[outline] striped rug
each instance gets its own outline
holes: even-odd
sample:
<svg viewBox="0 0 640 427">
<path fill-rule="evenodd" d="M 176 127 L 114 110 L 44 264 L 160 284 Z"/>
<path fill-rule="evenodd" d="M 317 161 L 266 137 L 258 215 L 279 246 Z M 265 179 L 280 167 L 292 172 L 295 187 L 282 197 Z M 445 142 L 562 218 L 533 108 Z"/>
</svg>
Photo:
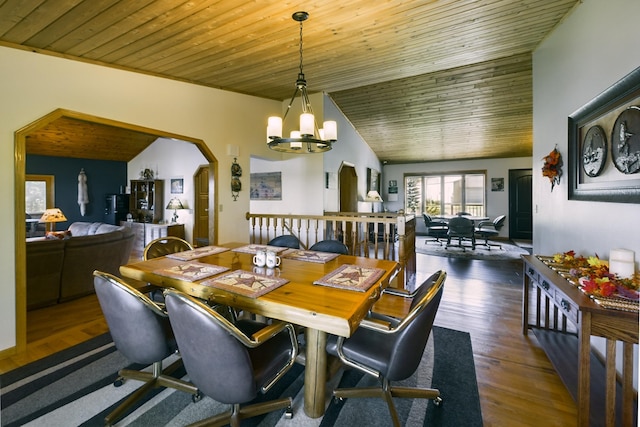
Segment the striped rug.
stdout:
<svg viewBox="0 0 640 427">
<path fill-rule="evenodd" d="M 0 376 L 1 396 L 1 426 L 102 426 L 106 415 L 141 383 L 130 380 L 120 387 L 112 386 L 117 371 L 124 367 L 138 369 L 149 368 L 129 364 L 113 345 L 109 335 L 105 334 L 92 340 Z M 440 389 L 444 402 L 440 407 L 435 407 L 432 402 L 419 399 L 395 399 L 404 426 L 482 426 L 482 420 L 470 338 L 468 333 L 435 327 L 417 372 L 402 383 L 409 385 L 431 386 Z M 296 365 L 266 396 L 260 396 L 259 400 L 267 400 L 283 396 L 292 396 L 294 400 L 294 419 L 284 419 L 282 411 L 243 421 L 243 426 L 276 427 L 335 426 L 389 426 L 391 421 L 386 404 L 379 399 L 353 399 L 337 402 L 330 398 L 331 389 L 335 387 L 367 386 L 378 381 L 355 370 L 341 371 L 327 386 L 327 409 L 324 417 L 317 419 L 308 418 L 303 411 L 303 391 L 304 367 Z M 206 397 L 194 404 L 189 394 L 167 389 L 157 389 L 115 425 L 122 426 L 183 426 L 226 410 L 227 406 Z M 173 355 L 164 362 L 166 367 L 175 359 Z"/>
</svg>

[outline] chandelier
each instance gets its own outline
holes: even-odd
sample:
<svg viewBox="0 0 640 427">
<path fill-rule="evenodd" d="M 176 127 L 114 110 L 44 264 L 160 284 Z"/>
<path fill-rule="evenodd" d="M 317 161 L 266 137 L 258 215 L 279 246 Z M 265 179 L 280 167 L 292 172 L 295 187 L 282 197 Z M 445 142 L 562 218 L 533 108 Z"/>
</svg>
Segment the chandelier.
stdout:
<svg viewBox="0 0 640 427">
<path fill-rule="evenodd" d="M 299 71 L 296 83 L 296 87 L 283 118 L 277 117 L 269 117 L 267 128 L 267 143 L 270 149 L 277 151 L 291 153 L 319 153 L 331 150 L 333 143 L 337 141 L 337 126 L 335 121 L 325 121 L 322 129 L 318 128 L 308 96 L 305 77 L 303 71 L 303 52 L 302 43 L 303 23 L 309 16 L 308 12 L 301 11 L 293 14 L 291 18 L 300 23 L 300 41 L 299 46 L 300 58 Z M 283 138 L 283 123 L 286 119 L 293 103 L 299 93 L 302 105 L 302 113 L 300 117 L 299 130 L 292 131 L 288 138 Z"/>
</svg>

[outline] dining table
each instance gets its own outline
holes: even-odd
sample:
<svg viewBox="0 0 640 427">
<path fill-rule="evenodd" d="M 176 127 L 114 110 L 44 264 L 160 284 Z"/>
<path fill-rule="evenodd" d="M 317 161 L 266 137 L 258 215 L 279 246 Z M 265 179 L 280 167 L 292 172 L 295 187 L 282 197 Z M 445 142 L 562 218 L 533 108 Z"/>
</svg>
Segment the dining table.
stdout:
<svg viewBox="0 0 640 427">
<path fill-rule="evenodd" d="M 372 306 L 379 298 L 384 288 L 393 285 L 401 266 L 397 261 L 338 254 L 316 253 L 312 251 L 270 247 L 238 242 L 232 242 L 123 265 L 119 269 L 123 277 L 149 283 L 161 287 L 171 287 L 212 304 L 229 306 L 241 311 L 294 324 L 305 329 L 305 346 L 304 411 L 311 419 L 324 415 L 328 357 L 325 349 L 328 335 L 350 337 Z M 267 248 L 277 252 L 281 260 L 279 268 L 269 269 L 253 265 L 255 251 Z M 250 290 L 240 283 L 254 283 Z"/>
<path fill-rule="evenodd" d="M 443 214 L 445 215 L 434 216 L 434 219 L 439 218 L 444 220 L 447 221 L 453 218 L 461 216 L 470 220 L 474 223 L 474 226 L 477 222 L 484 221 L 488 221 L 490 218 L 486 216 L 474 215 L 467 215 L 447 214 Z"/>
</svg>

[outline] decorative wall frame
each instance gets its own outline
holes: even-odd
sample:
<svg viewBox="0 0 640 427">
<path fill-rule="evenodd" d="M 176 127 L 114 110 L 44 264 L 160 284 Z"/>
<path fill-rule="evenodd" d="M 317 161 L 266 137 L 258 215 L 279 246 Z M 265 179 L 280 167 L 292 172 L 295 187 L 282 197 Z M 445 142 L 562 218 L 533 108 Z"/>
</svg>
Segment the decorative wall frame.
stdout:
<svg viewBox="0 0 640 427">
<path fill-rule="evenodd" d="M 369 168 L 367 168 L 367 192 L 372 191 L 376 191 L 380 194 L 379 172 L 376 170 Z"/>
<path fill-rule="evenodd" d="M 171 194 L 183 194 L 184 185 L 184 181 L 183 178 L 171 178 L 170 181 L 170 190 Z"/>
<path fill-rule="evenodd" d="M 266 173 L 250 173 L 250 200 L 282 200 L 282 183 L 281 172 L 270 172 Z"/>
<path fill-rule="evenodd" d="M 582 200 L 627 203 L 640 203 L 640 67 L 627 75 L 568 117 L 569 182 L 568 195 L 569 200 Z"/>
</svg>

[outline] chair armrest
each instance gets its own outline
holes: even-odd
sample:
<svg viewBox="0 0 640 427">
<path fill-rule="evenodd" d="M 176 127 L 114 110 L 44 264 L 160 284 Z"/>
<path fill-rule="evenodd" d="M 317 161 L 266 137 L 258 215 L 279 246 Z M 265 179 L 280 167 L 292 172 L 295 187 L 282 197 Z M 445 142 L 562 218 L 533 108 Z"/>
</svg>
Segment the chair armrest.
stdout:
<svg viewBox="0 0 640 427">
<path fill-rule="evenodd" d="M 412 298 L 416 291 L 410 292 L 404 289 L 394 288 L 384 288 L 382 292 L 382 293 L 405 298 Z"/>
<path fill-rule="evenodd" d="M 254 333 L 251 337 L 252 341 L 259 345 L 268 340 L 286 328 L 290 324 L 283 322 L 278 321 L 274 321 L 262 329 Z"/>
<path fill-rule="evenodd" d="M 492 221 L 481 221 L 477 224 L 476 228 L 478 229 L 484 227 L 489 226 L 493 228 L 495 228 L 495 227 Z"/>
<path fill-rule="evenodd" d="M 391 323 L 382 319 L 374 318 L 365 318 L 360 323 L 359 327 L 377 332 L 388 333 L 393 331 L 393 327 Z"/>
</svg>

